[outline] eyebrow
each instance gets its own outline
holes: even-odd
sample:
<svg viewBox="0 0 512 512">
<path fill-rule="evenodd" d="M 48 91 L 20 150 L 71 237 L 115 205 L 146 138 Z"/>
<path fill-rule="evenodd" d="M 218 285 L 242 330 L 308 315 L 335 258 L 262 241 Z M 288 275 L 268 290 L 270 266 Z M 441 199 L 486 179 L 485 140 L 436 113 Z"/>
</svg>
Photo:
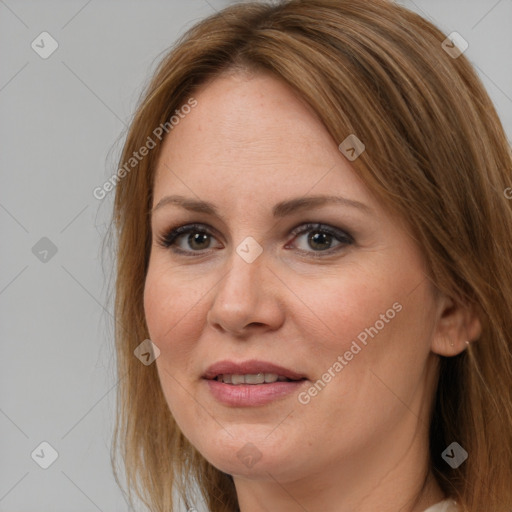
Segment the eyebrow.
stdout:
<svg viewBox="0 0 512 512">
<path fill-rule="evenodd" d="M 330 204 L 336 204 L 357 209 L 367 214 L 374 213 L 372 208 L 361 202 L 339 196 L 321 195 L 315 196 L 308 196 L 290 199 L 277 203 L 272 210 L 272 214 L 274 218 L 282 218 L 307 209 L 316 208 Z M 192 199 L 177 195 L 163 197 L 154 208 L 150 211 L 150 215 L 161 208 L 167 205 L 176 205 L 193 212 L 207 214 L 222 219 L 217 207 L 212 203 L 205 201 Z"/>
</svg>

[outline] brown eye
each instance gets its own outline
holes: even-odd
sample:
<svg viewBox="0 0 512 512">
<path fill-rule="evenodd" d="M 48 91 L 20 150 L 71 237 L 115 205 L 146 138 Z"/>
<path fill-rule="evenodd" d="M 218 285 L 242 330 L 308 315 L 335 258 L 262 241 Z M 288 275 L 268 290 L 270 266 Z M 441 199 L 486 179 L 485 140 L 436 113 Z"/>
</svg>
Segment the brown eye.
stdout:
<svg viewBox="0 0 512 512">
<path fill-rule="evenodd" d="M 307 224 L 292 231 L 296 236 L 294 240 L 299 239 L 306 235 L 304 245 L 298 249 L 303 252 L 328 252 L 330 253 L 339 250 L 347 245 L 351 245 L 354 241 L 351 235 L 340 229 L 320 224 Z M 335 244 L 333 248 L 333 243 Z"/>
<path fill-rule="evenodd" d="M 202 251 L 211 248 L 211 241 L 214 237 L 212 233 L 211 233 L 201 225 L 193 224 L 195 225 L 190 225 L 180 226 L 174 229 L 169 230 L 166 234 L 158 238 L 159 244 L 166 248 L 171 248 L 175 251 L 181 253 L 190 253 Z"/>
<path fill-rule="evenodd" d="M 193 233 L 188 236 L 187 241 L 188 245 L 192 248 L 199 250 L 203 249 L 208 248 L 210 240 L 208 237 L 210 237 L 210 235 L 206 233 Z"/>
</svg>

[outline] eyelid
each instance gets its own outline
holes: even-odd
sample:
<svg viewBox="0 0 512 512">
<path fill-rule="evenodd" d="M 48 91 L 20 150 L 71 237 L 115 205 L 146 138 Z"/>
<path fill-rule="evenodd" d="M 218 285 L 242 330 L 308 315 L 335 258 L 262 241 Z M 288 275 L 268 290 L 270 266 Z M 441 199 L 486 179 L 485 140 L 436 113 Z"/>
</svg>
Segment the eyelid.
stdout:
<svg viewBox="0 0 512 512">
<path fill-rule="evenodd" d="M 319 231 L 323 231 L 340 238 L 344 238 L 354 243 L 354 238 L 347 230 L 326 224 L 318 222 L 304 222 L 300 224 L 289 233 L 292 235 L 298 235 L 308 231 L 318 230 Z"/>
</svg>

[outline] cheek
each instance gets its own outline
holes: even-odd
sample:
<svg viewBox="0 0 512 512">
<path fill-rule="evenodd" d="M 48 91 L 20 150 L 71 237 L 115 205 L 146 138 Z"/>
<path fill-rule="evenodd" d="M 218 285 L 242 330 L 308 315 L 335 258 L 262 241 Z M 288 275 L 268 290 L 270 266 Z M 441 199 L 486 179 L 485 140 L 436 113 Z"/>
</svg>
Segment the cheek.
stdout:
<svg viewBox="0 0 512 512">
<path fill-rule="evenodd" d="M 151 264 L 146 277 L 144 289 L 144 309 L 145 317 L 150 337 L 150 339 L 162 349 L 161 344 L 162 335 L 171 324 L 168 320 L 164 320 L 170 318 L 165 313 L 168 308 L 170 300 L 170 295 L 168 289 L 161 283 L 165 282 L 165 276 L 155 271 Z"/>
<path fill-rule="evenodd" d="M 304 287 L 302 292 L 296 293 L 300 297 L 304 297 L 301 307 L 305 314 L 302 318 L 311 318 L 313 324 L 308 328 L 316 334 L 317 344 L 320 337 L 324 340 L 323 345 L 329 349 L 335 349 L 342 352 L 349 349 L 352 341 L 358 337 L 364 342 L 366 329 L 379 322 L 378 327 L 384 328 L 379 317 L 383 314 L 391 318 L 397 313 L 393 306 L 399 295 L 394 284 L 388 283 L 381 273 L 369 273 L 368 269 L 352 268 L 339 272 L 337 276 L 333 275 L 324 279 L 303 283 Z"/>
<path fill-rule="evenodd" d="M 380 265 L 378 270 L 352 268 L 342 277 L 303 282 L 303 290 L 294 289 L 304 302 L 296 313 L 294 321 L 307 336 L 302 338 L 310 340 L 303 355 L 315 363 L 316 377 L 335 384 L 327 386 L 351 395 L 356 394 L 365 402 L 364 395 L 371 396 L 373 388 L 383 388 L 375 375 L 379 375 L 387 382 L 401 389 L 420 375 L 430 349 L 432 310 L 427 282 L 422 273 L 402 266 L 399 272 L 384 272 L 384 268 L 393 269 L 392 265 L 386 266 Z M 397 373 L 404 377 L 400 382 Z"/>
<path fill-rule="evenodd" d="M 187 293 L 191 288 L 180 284 L 171 272 L 167 269 L 163 272 L 149 267 L 144 289 L 144 305 L 146 321 L 151 341 L 160 349 L 160 355 L 155 361 L 163 393 L 169 408 L 175 420 L 182 429 L 195 420 L 191 415 L 193 408 L 189 406 L 194 392 L 188 379 L 193 370 L 191 363 L 193 359 L 195 344 L 193 340 L 198 338 L 201 328 L 201 323 L 196 320 L 200 305 Z"/>
<path fill-rule="evenodd" d="M 201 300 L 205 296 L 200 291 L 199 283 L 181 282 L 175 270 L 171 271 L 164 267 L 164 271 L 159 271 L 156 265 L 148 269 L 144 290 L 144 304 L 145 316 L 150 338 L 159 348 L 163 357 L 158 358 L 157 363 L 162 365 L 165 360 L 165 365 L 171 369 L 185 364 L 194 346 L 193 340 L 198 338 L 203 326 L 199 315 L 204 315 Z"/>
<path fill-rule="evenodd" d="M 320 287 L 314 286 L 311 290 L 317 298 L 312 302 L 315 315 L 308 315 L 317 322 L 308 326 L 311 341 L 304 353 L 305 360 L 314 361 L 315 379 L 298 400 L 304 407 L 300 410 L 316 428 L 336 432 L 343 423 L 344 434 L 352 446 L 383 431 L 408 412 L 405 403 L 415 410 L 423 406 L 415 401 L 414 394 L 422 380 L 429 351 L 430 335 L 429 325 L 428 288 L 424 285 L 412 290 L 419 279 L 395 278 L 384 273 L 363 279 L 359 277 L 327 281 Z M 306 324 L 302 321 L 302 331 Z"/>
</svg>

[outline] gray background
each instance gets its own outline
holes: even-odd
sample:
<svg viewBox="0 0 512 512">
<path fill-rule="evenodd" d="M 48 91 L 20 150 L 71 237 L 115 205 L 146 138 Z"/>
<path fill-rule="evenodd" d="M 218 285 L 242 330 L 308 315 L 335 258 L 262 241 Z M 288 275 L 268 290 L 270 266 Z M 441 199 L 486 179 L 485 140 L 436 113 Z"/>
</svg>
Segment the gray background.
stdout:
<svg viewBox="0 0 512 512">
<path fill-rule="evenodd" d="M 109 266 L 102 266 L 101 247 L 112 205 L 113 191 L 99 202 L 91 192 L 115 172 L 124 132 L 143 87 L 163 52 L 192 24 L 230 3 L 222 0 L 156 1 L 42 1 L 0 0 L 0 127 L 1 155 L 0 222 L 2 233 L 0 281 L 1 340 L 0 369 L 0 511 L 18 512 L 47 511 L 127 511 L 127 506 L 111 472 L 109 451 L 117 380 L 113 357 L 111 306 L 106 297 Z M 501 116 L 510 141 L 512 135 L 512 0 L 418 0 L 400 2 L 431 20 L 447 34 L 457 31 L 470 43 L 466 55 L 474 63 Z M 48 59 L 42 59 L 30 46 L 43 30 L 49 32 L 60 46 Z M 41 469 L 30 455 L 45 440 L 58 451 L 58 457 L 48 469 Z M 43 236 L 50 240 L 58 251 L 53 254 Z"/>
</svg>

